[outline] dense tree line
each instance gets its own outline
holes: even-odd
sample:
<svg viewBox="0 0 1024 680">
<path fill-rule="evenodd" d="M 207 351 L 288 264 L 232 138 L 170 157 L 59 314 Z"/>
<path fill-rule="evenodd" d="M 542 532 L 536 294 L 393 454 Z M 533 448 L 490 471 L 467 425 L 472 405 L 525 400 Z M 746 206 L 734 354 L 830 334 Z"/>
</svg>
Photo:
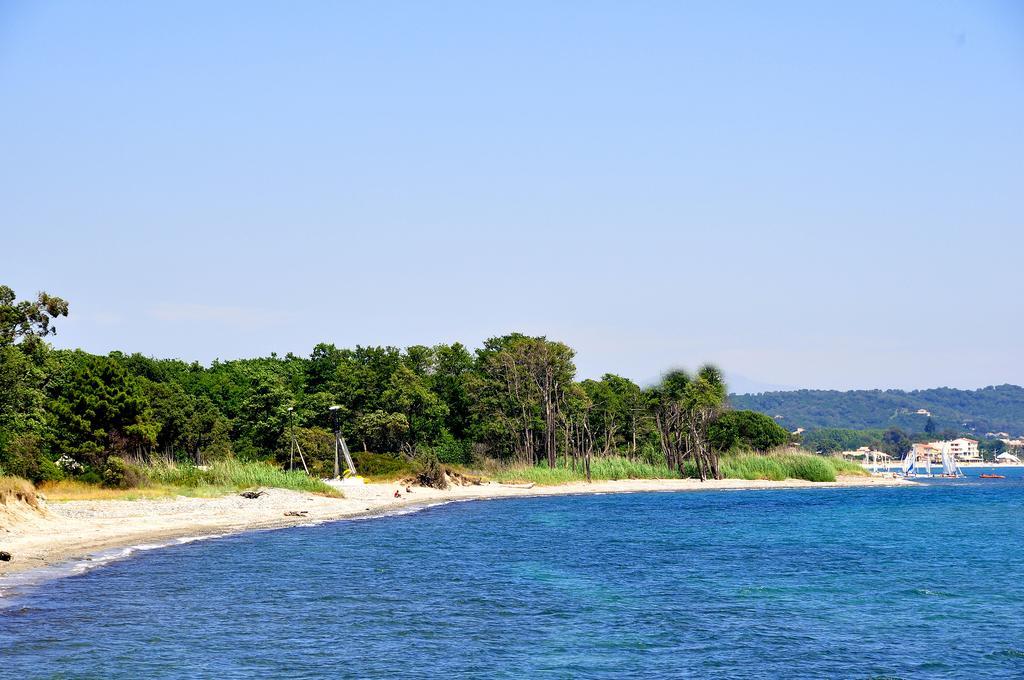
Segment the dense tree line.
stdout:
<svg viewBox="0 0 1024 680">
<path fill-rule="evenodd" d="M 719 477 L 717 454 L 736 446 L 765 449 L 785 443 L 788 433 L 762 414 L 728 411 L 722 374 L 710 365 L 693 374 L 671 371 L 659 385 L 645 389 L 625 377 L 609 374 L 598 380 L 577 380 L 573 350 L 561 342 L 516 333 L 488 339 L 475 352 L 458 343 L 431 346 L 339 348 L 327 343 L 316 345 L 308 357 L 287 355 L 199 364 L 113 352 L 106 356 L 53 348 L 42 338 L 53 333 L 52 318 L 67 314 L 67 302 L 42 293 L 34 303 L 16 303 L 13 292 L 0 287 L 0 469 L 39 481 L 69 475 L 97 481 L 110 455 L 144 461 L 158 458 L 201 464 L 220 458 L 288 460 L 292 434 L 313 460 L 326 460 L 333 441 L 330 406 L 337 406 L 339 430 L 355 450 L 410 456 L 435 456 L 444 462 L 469 464 L 487 458 L 508 462 L 588 466 L 592 456 L 615 454 L 661 462 L 681 470 L 685 461 L 693 461 L 701 477 Z"/>
<path fill-rule="evenodd" d="M 729 400 L 736 408 L 754 410 L 774 417 L 781 416 L 780 423 L 792 431 L 798 428 L 840 428 L 857 430 L 897 428 L 913 433 L 924 432 L 931 422 L 934 434 L 946 429 L 982 434 L 1002 431 L 1024 435 L 1024 388 L 1012 385 L 1002 385 L 973 390 L 942 388 L 910 391 L 892 390 L 864 390 L 846 391 L 804 390 L 746 395 L 732 395 Z M 930 412 L 931 416 L 916 414 L 920 408 Z"/>
</svg>

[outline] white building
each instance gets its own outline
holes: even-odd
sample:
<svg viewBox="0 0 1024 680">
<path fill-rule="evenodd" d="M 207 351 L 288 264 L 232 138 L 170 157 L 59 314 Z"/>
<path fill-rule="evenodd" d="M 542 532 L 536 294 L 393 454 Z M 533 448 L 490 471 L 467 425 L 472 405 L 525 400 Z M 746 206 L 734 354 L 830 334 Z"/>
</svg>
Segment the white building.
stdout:
<svg viewBox="0 0 1024 680">
<path fill-rule="evenodd" d="M 944 446 L 948 445 L 951 454 L 957 462 L 977 462 L 981 461 L 977 440 L 965 438 L 961 438 L 951 441 L 936 441 L 925 443 L 917 443 L 913 444 L 917 460 L 929 459 L 935 463 L 942 463 L 942 453 Z"/>
<path fill-rule="evenodd" d="M 948 442 L 951 451 L 957 461 L 966 462 L 976 462 L 981 460 L 977 440 L 965 438 L 959 438 Z"/>
</svg>

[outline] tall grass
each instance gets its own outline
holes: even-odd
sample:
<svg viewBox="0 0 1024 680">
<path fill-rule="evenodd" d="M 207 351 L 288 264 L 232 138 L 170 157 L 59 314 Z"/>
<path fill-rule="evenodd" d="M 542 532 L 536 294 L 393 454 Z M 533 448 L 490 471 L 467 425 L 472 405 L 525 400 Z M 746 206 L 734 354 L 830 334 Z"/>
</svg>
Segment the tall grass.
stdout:
<svg viewBox="0 0 1024 680">
<path fill-rule="evenodd" d="M 591 460 L 591 478 L 595 480 L 652 479 L 678 478 L 679 475 L 664 465 L 657 465 L 620 456 L 597 457 Z M 553 469 L 544 464 L 533 466 L 514 466 L 500 469 L 489 475 L 496 481 L 506 483 L 534 483 L 538 485 L 555 485 L 584 480 L 586 478 L 582 465 L 575 468 L 566 466 L 560 461 Z"/>
<path fill-rule="evenodd" d="M 47 500 L 54 501 L 107 500 L 134 500 L 168 498 L 172 498 L 179 495 L 196 496 L 216 495 L 226 491 L 212 489 L 207 493 L 203 493 L 198 490 L 190 490 L 164 485 L 151 485 L 144 488 L 120 489 L 108 488 L 95 484 L 74 480 L 44 481 L 39 488 Z"/>
<path fill-rule="evenodd" d="M 733 453 L 722 456 L 720 460 L 721 469 L 725 477 L 750 480 L 760 479 L 781 481 L 787 479 L 799 479 L 817 482 L 835 482 L 838 475 L 868 475 L 862 467 L 836 457 L 826 457 L 814 454 L 795 452 L 784 448 L 764 454 L 746 453 Z"/>
<path fill-rule="evenodd" d="M 835 469 L 838 475 L 859 476 L 870 476 L 870 473 L 861 465 L 855 462 L 844 459 L 839 456 L 831 456 L 826 458 Z"/>
<path fill-rule="evenodd" d="M 310 492 L 333 496 L 341 496 L 337 490 L 320 480 L 297 471 L 286 471 L 264 462 L 243 462 L 231 459 L 216 462 L 204 468 L 194 466 L 160 463 L 145 467 L 142 470 L 154 483 L 188 489 L 199 489 L 205 487 L 222 488 L 228 490 L 240 490 L 258 487 L 280 488 Z"/>
<path fill-rule="evenodd" d="M 224 460 L 202 468 L 191 465 L 181 465 L 165 461 L 135 467 L 144 481 L 141 486 L 130 488 L 109 488 L 73 480 L 46 483 L 40 488 L 48 499 L 61 501 L 82 500 L 133 500 L 165 498 L 179 496 L 203 497 L 216 496 L 258 487 L 279 488 L 301 491 L 336 497 L 343 496 L 338 490 L 301 472 L 288 472 L 264 462 L 243 462 L 235 460 Z"/>
<path fill-rule="evenodd" d="M 839 458 L 780 449 L 764 454 L 745 452 L 734 452 L 720 456 L 720 469 L 725 478 L 733 479 L 782 481 L 788 479 L 798 479 L 816 482 L 835 482 L 838 475 L 868 475 L 861 466 Z M 592 480 L 645 479 L 678 479 L 681 475 L 663 464 L 653 464 L 617 456 L 593 458 L 591 464 Z M 496 481 L 506 483 L 534 483 L 538 485 L 555 485 L 584 480 L 585 476 L 582 467 L 574 469 L 560 464 L 553 469 L 544 464 L 533 466 L 514 466 L 496 469 L 489 476 Z M 693 478 L 698 477 L 696 467 L 692 461 L 686 461 L 682 476 Z"/>
</svg>

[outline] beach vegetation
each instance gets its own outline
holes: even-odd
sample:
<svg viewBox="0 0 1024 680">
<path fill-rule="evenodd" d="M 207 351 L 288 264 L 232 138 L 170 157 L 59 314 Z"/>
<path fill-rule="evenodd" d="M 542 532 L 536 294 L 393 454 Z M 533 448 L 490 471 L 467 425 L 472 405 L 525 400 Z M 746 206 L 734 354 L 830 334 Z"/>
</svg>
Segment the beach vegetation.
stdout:
<svg viewBox="0 0 1024 680">
<path fill-rule="evenodd" d="M 770 460 L 748 457 L 787 443 L 790 435 L 769 416 L 731 408 L 721 371 L 714 366 L 670 371 L 649 389 L 621 376 L 606 373 L 599 379 L 577 380 L 574 350 L 558 340 L 515 333 L 489 338 L 475 351 L 458 343 L 430 346 L 341 348 L 321 342 L 306 357 L 289 354 L 200 364 L 117 352 L 101 355 L 52 348 L 44 339 L 54 333 L 52 319 L 67 314 L 67 302 L 45 294 L 30 302 L 17 302 L 9 288 L 0 289 L 0 467 L 40 484 L 102 484 L 110 490 L 151 489 L 228 490 L 260 485 L 330 492 L 318 479 L 334 476 L 336 428 L 352 450 L 357 470 L 371 480 L 423 478 L 437 484 L 446 468 L 503 479 L 619 479 L 660 477 L 829 478 L 828 462 L 773 454 Z M 828 452 L 853 440 L 844 433 L 806 434 Z M 894 435 L 893 447 L 907 444 Z"/>
<path fill-rule="evenodd" d="M 779 425 L 772 417 L 752 411 L 738 410 L 724 411 L 710 426 L 708 436 L 713 447 L 720 451 L 728 451 L 737 448 L 763 452 L 783 446 L 791 439 L 790 433 Z"/>
<path fill-rule="evenodd" d="M 156 484 L 186 489 L 223 489 L 227 491 L 237 491 L 262 487 L 281 488 L 314 493 L 330 496 L 341 496 L 339 492 L 319 479 L 310 476 L 300 471 L 287 471 L 266 462 L 256 461 L 251 462 L 230 459 L 214 462 L 207 466 L 161 462 L 144 467 L 143 471 L 150 480 Z"/>
<path fill-rule="evenodd" d="M 421 460 L 419 472 L 416 477 L 417 483 L 422 486 L 440 489 L 446 489 L 448 485 L 445 468 L 433 453 L 429 453 Z"/>
<path fill-rule="evenodd" d="M 34 485 L 28 480 L 15 476 L 0 476 L 0 505 L 7 505 L 16 502 L 23 502 L 28 504 L 33 507 L 38 507 L 38 501 Z"/>
<path fill-rule="evenodd" d="M 415 461 L 404 456 L 393 454 L 382 454 L 366 452 L 352 452 L 354 462 L 360 474 L 371 481 L 388 481 L 415 476 L 419 472 L 419 468 Z"/>
<path fill-rule="evenodd" d="M 41 487 L 47 498 L 54 500 L 131 500 L 161 498 L 180 496 L 208 497 L 258 488 L 282 488 L 334 497 L 343 496 L 338 490 L 325 483 L 302 472 L 288 472 L 266 462 L 247 462 L 235 460 L 218 461 L 206 466 L 162 460 L 141 466 L 122 460 L 109 468 L 112 472 L 104 477 L 102 485 L 71 479 L 45 483 Z M 118 473 L 124 474 L 128 480 L 118 485 Z"/>
<path fill-rule="evenodd" d="M 721 371 L 716 367 L 707 364 L 692 376 L 681 370 L 673 370 L 666 374 L 659 385 L 651 391 L 650 400 L 653 406 L 653 414 L 667 467 L 682 472 L 684 465 L 690 462 L 701 480 L 722 478 L 719 462 L 719 453 L 712 444 L 709 431 L 725 410 L 727 391 Z"/>
<path fill-rule="evenodd" d="M 788 449 L 778 449 L 764 454 L 752 452 L 732 452 L 722 457 L 722 472 L 726 478 L 752 480 L 775 480 L 798 479 L 816 482 L 835 482 L 838 475 L 849 475 L 864 476 L 868 474 L 863 467 L 840 458 L 795 451 Z"/>
<path fill-rule="evenodd" d="M 553 485 L 586 480 L 586 472 L 581 464 L 573 465 L 558 461 L 555 467 L 549 467 L 543 462 L 533 466 L 519 465 L 493 468 L 487 474 L 490 478 L 501 483 L 534 483 L 538 485 Z M 652 463 L 626 457 L 613 455 L 593 458 L 591 462 L 590 473 L 592 480 L 660 479 L 680 478 L 678 471 L 671 469 L 662 462 Z"/>
<path fill-rule="evenodd" d="M 103 485 L 109 488 L 122 489 L 144 486 L 149 483 L 149 478 L 141 468 L 128 462 L 119 456 L 111 455 L 106 459 L 102 473 Z"/>
<path fill-rule="evenodd" d="M 864 476 L 868 474 L 861 465 L 835 457 L 828 457 L 785 449 L 779 449 L 764 453 L 745 451 L 733 451 L 720 456 L 720 468 L 723 479 L 763 480 L 781 481 L 795 479 L 818 482 L 835 482 L 838 476 Z M 655 464 L 620 456 L 594 458 L 591 467 L 591 479 L 597 480 L 700 478 L 695 460 L 684 460 L 681 470 L 670 468 L 662 462 Z M 585 469 L 561 463 L 552 469 L 542 463 L 534 466 L 515 466 L 492 469 L 486 473 L 493 480 L 504 483 L 534 483 L 538 485 L 553 485 L 586 480 Z"/>
</svg>

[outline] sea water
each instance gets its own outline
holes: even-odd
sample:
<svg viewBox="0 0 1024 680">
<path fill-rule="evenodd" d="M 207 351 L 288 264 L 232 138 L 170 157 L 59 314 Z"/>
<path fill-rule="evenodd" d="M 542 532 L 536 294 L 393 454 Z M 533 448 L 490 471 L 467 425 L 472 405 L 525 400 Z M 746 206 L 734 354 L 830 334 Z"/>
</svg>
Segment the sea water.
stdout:
<svg viewBox="0 0 1024 680">
<path fill-rule="evenodd" d="M 618 494 L 455 503 L 398 516 L 238 535 L 138 552 L 93 569 L 16 588 L 0 601 L 0 677 L 328 677 L 625 678 L 658 677 L 861 677 L 940 678 L 1024 677 L 1024 479 L 1015 472 L 1003 480 L 939 480 L 912 488 L 819 489 Z"/>
</svg>

